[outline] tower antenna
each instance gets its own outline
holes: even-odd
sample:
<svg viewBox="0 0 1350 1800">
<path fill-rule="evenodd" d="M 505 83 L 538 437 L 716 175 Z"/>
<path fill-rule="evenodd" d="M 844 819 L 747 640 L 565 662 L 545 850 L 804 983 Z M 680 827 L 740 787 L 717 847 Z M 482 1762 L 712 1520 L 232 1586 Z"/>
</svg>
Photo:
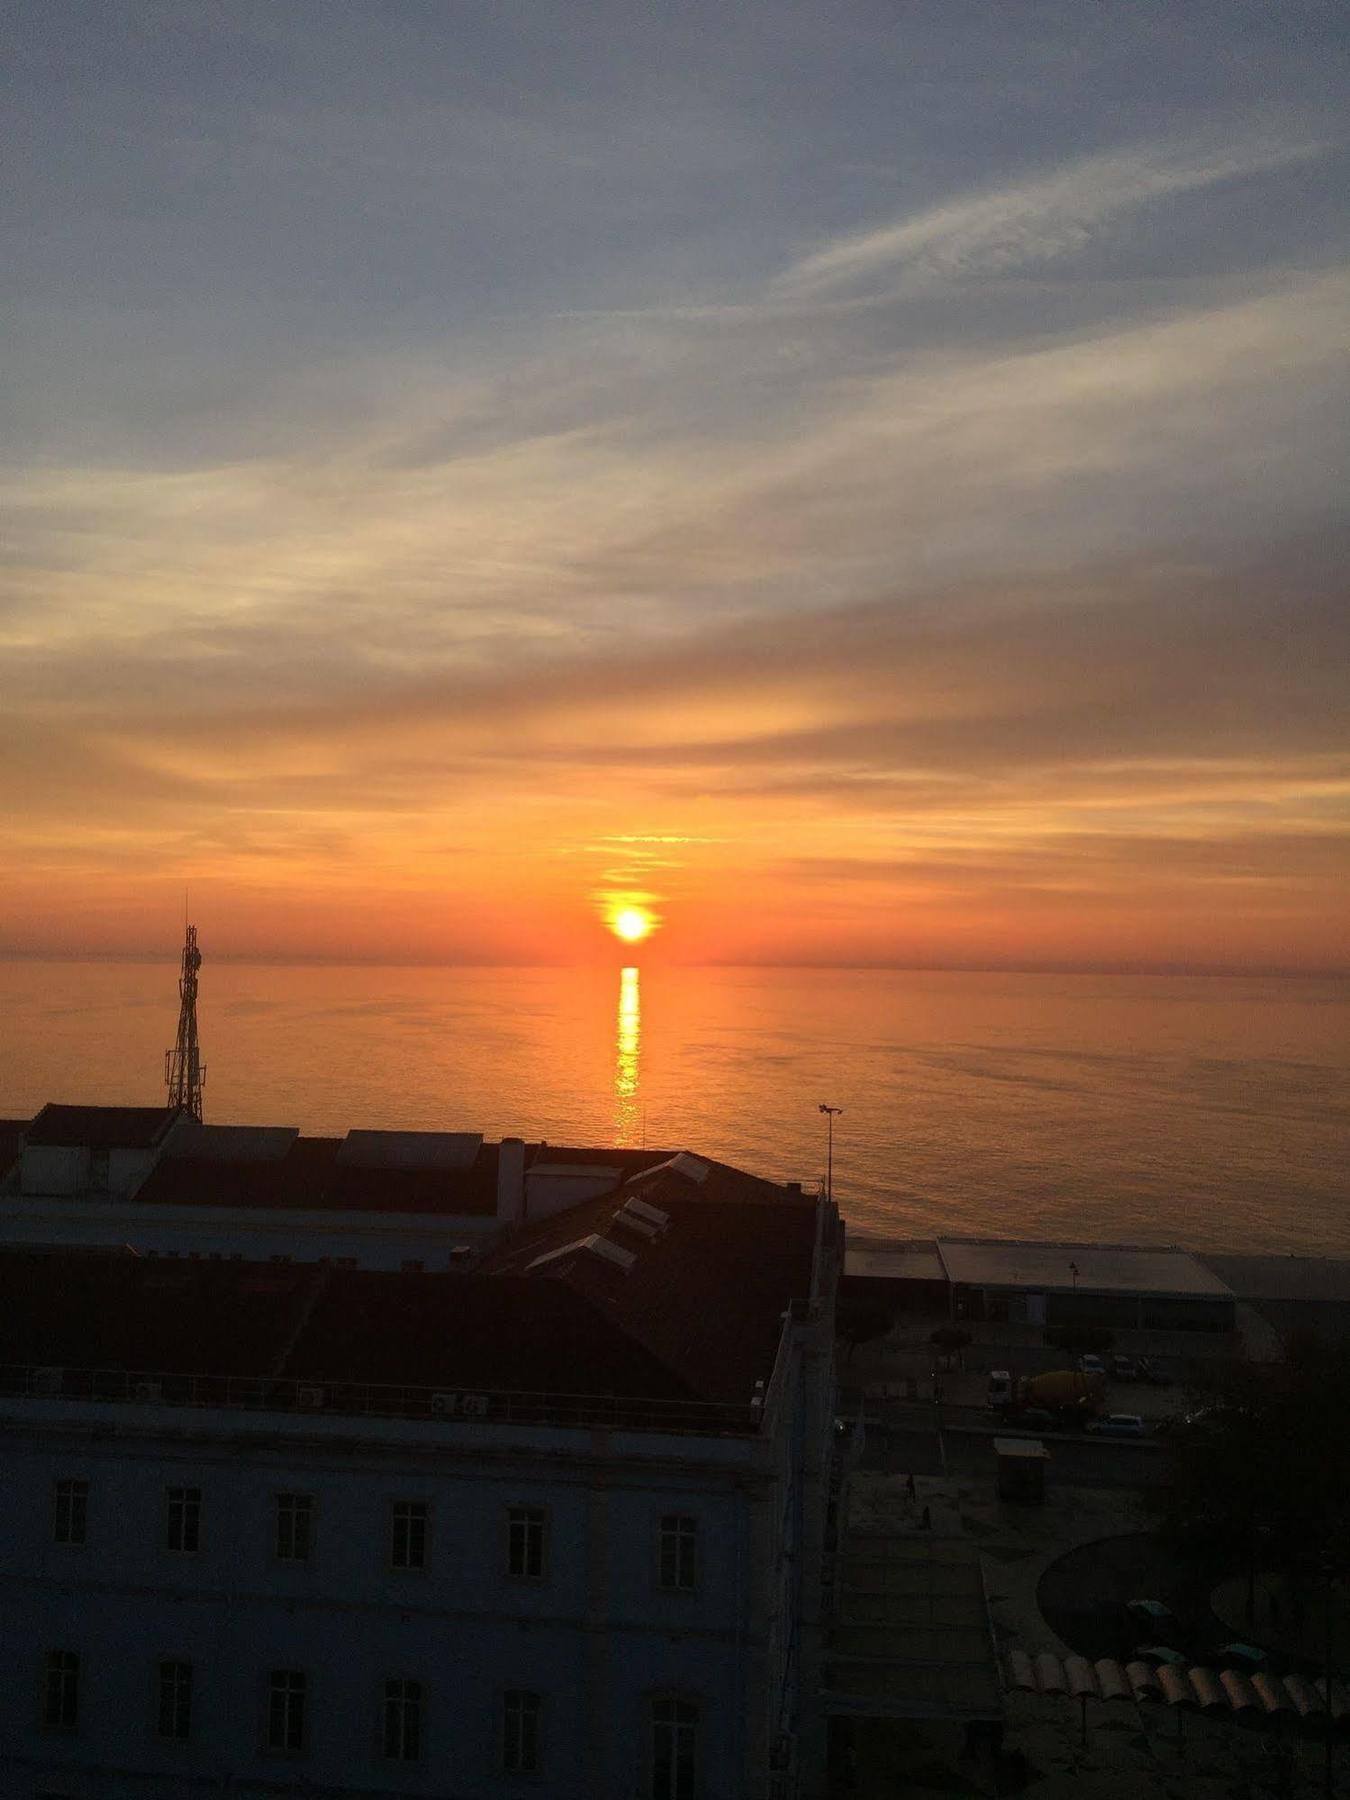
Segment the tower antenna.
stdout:
<svg viewBox="0 0 1350 1800">
<path fill-rule="evenodd" d="M 170 1105 L 185 1110 L 199 1123 L 202 1119 L 202 1092 L 207 1072 L 200 1058 L 196 1009 L 199 970 L 202 962 L 195 925 L 186 924 L 179 985 L 180 1010 L 175 1048 L 165 1053 L 165 1078 Z"/>
</svg>

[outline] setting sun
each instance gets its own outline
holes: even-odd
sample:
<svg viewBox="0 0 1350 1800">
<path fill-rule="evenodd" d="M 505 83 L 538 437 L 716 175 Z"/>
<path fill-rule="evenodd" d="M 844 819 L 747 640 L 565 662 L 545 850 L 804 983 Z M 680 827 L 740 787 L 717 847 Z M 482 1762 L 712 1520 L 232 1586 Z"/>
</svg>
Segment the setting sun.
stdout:
<svg viewBox="0 0 1350 1800">
<path fill-rule="evenodd" d="M 635 907 L 624 907 L 615 914 L 610 923 L 615 934 L 625 942 L 635 943 L 647 937 L 653 929 L 654 922 L 651 914 L 644 909 Z"/>
</svg>

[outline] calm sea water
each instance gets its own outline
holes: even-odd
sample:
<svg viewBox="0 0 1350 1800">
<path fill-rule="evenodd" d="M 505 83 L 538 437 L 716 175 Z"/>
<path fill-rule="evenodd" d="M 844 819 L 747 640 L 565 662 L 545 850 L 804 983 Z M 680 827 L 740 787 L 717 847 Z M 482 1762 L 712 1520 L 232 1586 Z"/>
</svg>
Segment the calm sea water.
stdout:
<svg viewBox="0 0 1350 1800">
<path fill-rule="evenodd" d="M 1200 1247 L 1350 1253 L 1350 981 L 830 971 L 321 968 L 206 963 L 200 1024 L 207 1067 L 207 1117 L 222 1122 L 270 1121 L 335 1135 L 355 1126 L 482 1130 L 564 1142 L 688 1146 L 776 1177 L 815 1180 L 825 1163 L 823 1100 L 846 1109 L 836 1125 L 835 1194 L 854 1227 L 905 1234 L 942 1231 L 1169 1241 Z M 46 1101 L 156 1102 L 178 1009 L 174 965 L 0 963 L 0 1114 L 24 1115 Z"/>
</svg>

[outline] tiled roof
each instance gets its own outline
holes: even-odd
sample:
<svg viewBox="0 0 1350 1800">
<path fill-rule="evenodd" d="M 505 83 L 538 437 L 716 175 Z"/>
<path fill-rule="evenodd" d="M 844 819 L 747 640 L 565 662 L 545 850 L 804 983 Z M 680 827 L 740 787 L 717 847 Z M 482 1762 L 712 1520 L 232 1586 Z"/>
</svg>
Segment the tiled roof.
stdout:
<svg viewBox="0 0 1350 1800">
<path fill-rule="evenodd" d="M 333 1270 L 313 1313 L 288 1358 L 286 1375 L 318 1382 L 349 1380 L 439 1388 L 566 1393 L 668 1399 L 697 1397 L 680 1375 L 626 1339 L 614 1322 L 564 1285 L 509 1277 L 486 1279 L 473 1275 L 393 1275 L 369 1271 Z"/>
<path fill-rule="evenodd" d="M 178 1115 L 176 1109 L 167 1107 L 72 1106 L 47 1103 L 26 1131 L 26 1143 L 40 1147 L 118 1149 L 150 1148 L 158 1142 Z"/>
<path fill-rule="evenodd" d="M 272 1374 L 323 1271 L 315 1267 L 266 1265 L 0 1250 L 0 1363 L 233 1375 Z"/>
<path fill-rule="evenodd" d="M 703 1181 L 693 1181 L 668 1167 L 515 1233 L 480 1264 L 481 1275 L 519 1275 L 536 1284 L 561 1283 L 584 1298 L 622 1331 L 624 1338 L 680 1377 L 700 1400 L 749 1404 L 756 1380 L 769 1380 L 787 1306 L 809 1295 L 816 1211 L 813 1201 L 723 1165 L 700 1160 L 708 1169 Z M 630 1197 L 666 1216 L 655 1237 L 614 1218 Z M 594 1236 L 632 1255 L 631 1265 L 595 1253 L 586 1241 Z"/>
<path fill-rule="evenodd" d="M 470 1166 L 463 1168 L 409 1168 L 352 1166 L 339 1161 L 343 1139 L 297 1137 L 282 1157 L 263 1160 L 166 1156 L 137 1193 L 137 1203 L 245 1208 L 350 1211 L 489 1216 L 495 1213 L 498 1145 L 482 1144 Z"/>
<path fill-rule="evenodd" d="M 714 1164 L 699 1183 L 670 1169 L 518 1231 L 470 1274 L 401 1274 L 320 1267 L 186 1259 L 102 1258 L 0 1251 L 0 1364 L 279 1377 L 304 1381 L 714 1403 L 749 1409 L 756 1386 L 771 1376 L 787 1309 L 810 1292 L 815 1206 L 781 1189 L 772 1212 L 755 1179 Z M 615 1255 L 582 1247 L 588 1237 Z M 628 1203 L 630 1223 L 613 1218 Z"/>
</svg>

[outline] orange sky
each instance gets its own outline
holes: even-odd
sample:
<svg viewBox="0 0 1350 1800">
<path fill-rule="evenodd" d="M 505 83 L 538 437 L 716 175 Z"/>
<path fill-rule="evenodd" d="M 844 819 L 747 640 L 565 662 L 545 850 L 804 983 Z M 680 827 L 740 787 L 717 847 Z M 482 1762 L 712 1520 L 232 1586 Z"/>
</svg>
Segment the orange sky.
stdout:
<svg viewBox="0 0 1350 1800">
<path fill-rule="evenodd" d="M 0 955 L 174 954 L 185 893 L 211 956 L 522 962 L 615 957 L 604 915 L 627 899 L 658 916 L 644 960 L 1303 969 L 1350 967 L 1350 599 L 1345 591 L 1350 235 L 1344 117 L 1314 37 L 1243 12 L 1224 56 L 1184 12 L 1065 10 L 1064 37 L 1003 8 L 972 34 L 950 8 L 856 19 L 808 3 L 775 35 L 722 8 L 694 33 L 658 8 L 508 28 L 491 8 L 371 25 L 297 2 L 263 25 L 190 5 L 152 63 L 118 8 L 68 32 L 59 18 L 19 32 L 15 128 L 28 222 L 14 241 L 8 450 L 0 496 L 11 529 L 0 594 Z M 1224 71 L 1259 69 L 1262 93 L 1243 97 Z"/>
</svg>

